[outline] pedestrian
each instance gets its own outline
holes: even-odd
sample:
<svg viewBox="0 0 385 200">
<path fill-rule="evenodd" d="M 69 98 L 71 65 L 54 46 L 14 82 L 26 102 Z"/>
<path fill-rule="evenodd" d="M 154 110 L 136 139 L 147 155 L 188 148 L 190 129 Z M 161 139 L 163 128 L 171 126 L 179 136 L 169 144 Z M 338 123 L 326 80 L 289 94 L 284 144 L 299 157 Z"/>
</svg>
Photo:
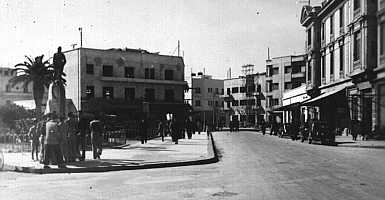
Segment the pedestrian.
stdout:
<svg viewBox="0 0 385 200">
<path fill-rule="evenodd" d="M 59 133 L 60 137 L 59 141 L 62 154 L 64 159 L 63 159 L 65 163 L 69 162 L 69 144 L 68 146 L 69 140 L 67 134 L 67 125 L 63 117 L 60 118 L 59 129 Z"/>
<path fill-rule="evenodd" d="M 147 143 L 147 121 L 146 119 L 142 119 L 141 121 L 140 119 L 139 126 L 140 136 L 141 144 L 143 144 Z"/>
<path fill-rule="evenodd" d="M 29 130 L 28 135 L 30 139 L 31 145 L 31 150 L 32 148 L 31 154 L 32 160 L 39 160 L 38 154 L 39 152 L 39 125 L 40 125 L 36 119 L 34 122 L 35 124 L 31 126 Z M 34 159 L 34 155 L 35 153 L 35 157 Z"/>
<path fill-rule="evenodd" d="M 194 128 L 194 124 L 192 120 L 192 119 L 191 115 L 190 118 L 189 116 L 186 123 L 186 127 L 188 139 L 192 139 L 192 135 Z"/>
<path fill-rule="evenodd" d="M 39 157 L 40 163 L 42 163 L 43 165 L 44 159 L 44 144 L 46 132 L 46 123 L 47 121 L 46 116 L 43 116 L 41 120 L 39 122 L 38 128 L 37 132 L 38 131 L 40 147 L 40 153 Z"/>
<path fill-rule="evenodd" d="M 352 130 L 351 132 L 353 141 L 356 141 L 357 139 L 357 137 L 360 132 L 360 121 L 358 120 L 353 120 L 352 123 Z"/>
<path fill-rule="evenodd" d="M 48 164 L 56 161 L 56 165 L 57 164 L 59 168 L 65 168 L 65 166 L 63 163 L 63 156 L 61 152 L 60 145 L 60 141 L 59 124 L 57 115 L 55 113 L 51 113 L 49 114 L 48 115 L 48 120 L 46 123 L 46 134 L 44 142 L 44 168 L 49 168 Z"/>
<path fill-rule="evenodd" d="M 66 124 L 66 133 L 68 141 L 68 160 L 69 162 L 73 162 L 77 159 L 80 159 L 81 157 L 78 148 L 78 141 L 77 134 L 78 130 L 77 121 L 74 114 L 71 112 L 69 113 L 68 114 L 68 118 L 66 119 L 64 123 Z"/>
<path fill-rule="evenodd" d="M 165 133 L 164 129 L 164 125 L 162 121 L 163 120 L 159 120 L 158 126 L 158 130 L 157 130 L 159 137 L 160 135 L 163 143 L 164 141 L 164 131 Z"/>
<path fill-rule="evenodd" d="M 174 116 L 173 116 L 172 120 L 171 118 L 170 126 L 172 141 L 173 142 L 175 142 L 175 144 L 178 144 L 178 140 L 180 135 L 179 130 L 180 129 L 179 124 L 176 120 Z"/>
<path fill-rule="evenodd" d="M 198 119 L 196 123 L 196 129 L 199 135 L 200 133 L 201 135 L 202 127 L 202 123 L 200 119 Z"/>
<path fill-rule="evenodd" d="M 88 120 L 85 115 L 82 111 L 79 111 L 78 129 L 80 132 L 78 142 L 79 140 L 80 146 L 81 156 L 80 161 L 84 161 L 86 156 L 85 155 L 87 139 L 87 136 L 89 132 L 89 124 Z"/>
<path fill-rule="evenodd" d="M 261 130 L 263 135 L 265 135 L 266 131 L 266 123 L 264 119 L 262 119 L 261 122 Z"/>
<path fill-rule="evenodd" d="M 100 119 L 100 115 L 99 114 L 95 114 L 94 120 L 91 121 L 89 126 L 91 133 L 91 142 L 93 154 L 93 158 L 96 159 L 100 159 L 100 157 L 102 153 L 102 144 L 104 131 L 104 127 Z"/>
</svg>

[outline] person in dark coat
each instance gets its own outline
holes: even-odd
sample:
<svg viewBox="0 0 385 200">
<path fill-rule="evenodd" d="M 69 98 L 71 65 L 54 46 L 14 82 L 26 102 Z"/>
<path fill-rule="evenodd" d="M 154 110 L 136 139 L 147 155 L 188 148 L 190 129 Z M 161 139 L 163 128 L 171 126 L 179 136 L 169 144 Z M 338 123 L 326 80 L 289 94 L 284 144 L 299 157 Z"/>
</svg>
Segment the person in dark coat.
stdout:
<svg viewBox="0 0 385 200">
<path fill-rule="evenodd" d="M 262 119 L 261 122 L 261 130 L 263 135 L 265 135 L 266 131 L 266 123 L 264 119 Z"/>
<path fill-rule="evenodd" d="M 51 161 L 52 164 L 55 160 L 59 168 L 65 168 L 65 166 L 63 163 L 63 156 L 61 152 L 60 145 L 60 139 L 59 124 L 58 119 L 56 114 L 52 113 L 51 112 L 48 116 L 48 120 L 46 124 L 46 134 L 44 142 L 44 168 L 49 168 L 48 165 Z"/>
<path fill-rule="evenodd" d="M 102 146 L 104 130 L 104 127 L 102 123 L 98 114 L 96 116 L 95 114 L 95 119 L 90 122 L 91 140 L 93 154 L 93 158 L 96 159 L 100 159 L 100 157 L 102 153 Z"/>
<path fill-rule="evenodd" d="M 139 128 L 140 134 L 141 144 L 143 144 L 147 143 L 147 121 L 146 119 L 142 119 L 139 124 Z"/>
<path fill-rule="evenodd" d="M 186 125 L 186 127 L 188 139 L 192 139 L 192 134 L 194 130 L 194 124 L 191 117 L 190 116 L 187 120 Z"/>
<path fill-rule="evenodd" d="M 176 143 L 174 144 L 178 144 L 178 140 L 180 136 L 180 125 L 176 119 L 174 118 L 173 117 L 170 123 L 170 126 L 172 141 Z"/>
<path fill-rule="evenodd" d="M 79 111 L 79 115 L 78 128 L 79 132 L 80 130 L 79 138 L 80 148 L 81 154 L 80 161 L 84 161 L 85 159 L 86 145 L 87 141 L 86 139 L 89 132 L 89 123 L 88 119 L 87 119 L 82 111 Z"/>
<path fill-rule="evenodd" d="M 157 131 L 159 136 L 160 134 L 162 141 L 163 143 L 164 141 L 164 131 L 165 133 L 164 126 L 164 122 L 161 121 L 163 120 L 159 120 Z"/>
</svg>

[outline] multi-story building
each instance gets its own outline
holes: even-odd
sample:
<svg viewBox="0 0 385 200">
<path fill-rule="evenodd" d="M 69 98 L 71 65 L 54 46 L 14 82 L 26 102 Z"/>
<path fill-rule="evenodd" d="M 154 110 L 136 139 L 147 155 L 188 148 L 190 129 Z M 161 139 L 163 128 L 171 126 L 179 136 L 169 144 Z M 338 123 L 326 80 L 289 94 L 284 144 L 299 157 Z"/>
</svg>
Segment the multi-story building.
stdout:
<svg viewBox="0 0 385 200">
<path fill-rule="evenodd" d="M 373 87 L 375 95 L 375 103 L 373 111 L 375 115 L 373 115 L 375 119 L 373 121 L 377 130 L 382 130 L 382 134 L 385 134 L 385 0 L 378 0 L 378 56 L 377 63 L 378 63 L 377 67 L 373 70 L 375 74 L 375 78 L 373 79 L 373 83 L 374 87 Z"/>
<path fill-rule="evenodd" d="M 187 89 L 187 84 L 184 79 L 184 65 L 183 58 L 174 56 L 161 55 L 138 49 L 110 49 L 106 50 L 86 48 L 80 48 L 64 52 L 67 60 L 64 70 L 67 76 L 66 96 L 73 101 L 77 109 L 86 112 L 100 111 L 136 119 L 142 114 L 150 114 L 150 118 L 163 118 L 168 113 L 175 114 L 179 118 L 183 118 L 185 113 L 184 94 L 184 90 Z"/>
<path fill-rule="evenodd" d="M 197 76 L 192 77 L 192 107 L 195 113 L 196 120 L 200 120 L 202 122 L 208 122 L 212 123 L 216 126 L 218 126 L 220 121 L 223 121 L 222 113 L 223 101 L 221 97 L 224 92 L 224 80 L 217 79 L 213 79 L 212 76 L 201 74 Z"/>
<path fill-rule="evenodd" d="M 305 47 L 307 58 L 307 88 L 308 94 L 313 98 L 304 104 L 319 107 L 320 113 L 312 112 L 313 117 L 317 116 L 327 123 L 330 128 L 347 127 L 350 120 L 359 120 L 363 122 L 365 131 L 370 131 L 372 124 L 372 100 L 373 94 L 371 82 L 373 69 L 377 67 L 376 17 L 377 1 L 351 0 L 329 0 L 323 2 L 321 7 L 304 6 L 302 10 L 301 19 L 301 23 L 306 29 L 307 34 Z"/>
<path fill-rule="evenodd" d="M 32 84 L 24 85 L 23 83 L 19 83 L 13 86 L 9 83 L 9 80 L 16 76 L 16 72 L 11 68 L 0 68 L 0 105 L 3 105 L 7 103 L 12 103 L 16 101 L 25 100 L 33 100 L 32 93 Z"/>
<path fill-rule="evenodd" d="M 278 109 L 283 106 L 282 98 L 285 91 L 293 89 L 305 84 L 305 55 L 297 55 L 295 56 L 289 56 L 277 57 L 266 60 L 266 102 L 267 120 L 270 121 L 274 119 L 279 122 L 282 122 L 283 117 L 283 113 Z"/>
<path fill-rule="evenodd" d="M 265 81 L 266 73 L 258 73 L 246 74 L 245 76 L 241 76 L 237 78 L 225 79 L 224 82 L 224 88 L 225 92 L 224 97 L 224 109 L 226 117 L 226 125 L 228 126 L 231 120 L 239 120 L 242 126 L 254 126 L 258 124 L 263 119 L 265 119 L 265 97 L 264 93 L 266 84 Z"/>
</svg>

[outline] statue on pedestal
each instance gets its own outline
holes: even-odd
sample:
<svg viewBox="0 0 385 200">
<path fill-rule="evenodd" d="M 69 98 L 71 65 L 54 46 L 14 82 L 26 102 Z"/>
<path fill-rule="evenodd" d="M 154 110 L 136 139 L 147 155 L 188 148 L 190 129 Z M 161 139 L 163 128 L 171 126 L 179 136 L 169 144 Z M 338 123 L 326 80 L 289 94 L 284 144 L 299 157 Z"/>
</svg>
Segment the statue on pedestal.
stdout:
<svg viewBox="0 0 385 200">
<path fill-rule="evenodd" d="M 59 45 L 58 50 L 58 52 L 54 54 L 53 59 L 53 69 L 54 67 L 53 81 L 50 85 L 49 87 L 47 104 L 45 113 L 57 112 L 55 113 L 57 113 L 59 117 L 65 117 L 66 115 L 66 109 L 65 111 L 66 106 L 65 87 L 64 88 L 65 83 L 65 79 L 62 77 L 66 75 L 63 73 L 64 65 L 66 64 L 66 60 L 65 55 L 61 52 L 61 48 Z"/>
</svg>

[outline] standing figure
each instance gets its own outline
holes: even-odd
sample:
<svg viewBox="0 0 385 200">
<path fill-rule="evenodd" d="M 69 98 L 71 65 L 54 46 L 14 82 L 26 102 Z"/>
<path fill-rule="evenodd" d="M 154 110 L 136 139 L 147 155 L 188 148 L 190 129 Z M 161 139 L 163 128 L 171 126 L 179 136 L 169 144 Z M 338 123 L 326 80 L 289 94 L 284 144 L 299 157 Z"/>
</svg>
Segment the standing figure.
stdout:
<svg viewBox="0 0 385 200">
<path fill-rule="evenodd" d="M 93 154 L 93 158 L 96 159 L 100 159 L 100 157 L 102 153 L 102 143 L 103 139 L 104 127 L 102 123 L 98 114 L 96 114 L 94 120 L 93 119 L 90 123 L 91 139 L 92 148 Z"/>
<path fill-rule="evenodd" d="M 46 118 L 44 117 L 39 121 L 38 125 L 38 129 L 37 131 L 39 136 L 40 150 L 40 158 L 39 156 L 40 163 L 43 163 L 44 161 L 44 144 L 46 132 Z"/>
<path fill-rule="evenodd" d="M 157 133 L 158 131 L 158 135 L 162 136 L 161 137 L 163 143 L 164 141 L 164 131 L 165 133 L 164 126 L 164 125 L 162 121 L 163 120 L 159 120 L 158 127 Z"/>
<path fill-rule="evenodd" d="M 39 159 L 38 155 L 39 149 L 39 122 L 38 124 L 36 119 L 35 122 L 35 123 L 29 130 L 28 135 L 30 139 L 31 143 L 31 147 L 32 151 L 31 152 L 32 160 L 37 160 Z M 35 153 L 35 157 L 34 159 L 34 155 Z"/>
<path fill-rule="evenodd" d="M 66 131 L 68 139 L 68 151 L 69 157 L 68 155 L 69 162 L 72 162 L 76 160 L 76 158 L 79 158 L 80 160 L 80 154 L 77 147 L 78 143 L 77 139 L 77 135 L 76 135 L 78 131 L 77 128 L 77 123 L 78 123 L 73 113 L 71 111 L 69 114 L 68 112 L 68 117 L 65 121 L 66 126 Z"/>
<path fill-rule="evenodd" d="M 62 48 L 59 46 L 57 50 L 58 50 L 57 53 L 55 53 L 53 57 L 54 73 L 54 78 L 55 80 L 59 80 L 63 74 L 64 65 L 66 64 L 66 60 L 65 55 L 61 52 Z"/>
<path fill-rule="evenodd" d="M 83 111 L 79 111 L 79 115 L 78 128 L 80 132 L 78 142 L 79 140 L 80 145 L 80 149 L 81 153 L 80 161 L 84 161 L 85 159 L 86 146 L 87 140 L 87 136 L 89 132 L 88 120 L 86 118 L 84 114 L 84 113 L 81 112 Z"/>
<path fill-rule="evenodd" d="M 199 118 L 196 123 L 196 127 L 198 134 L 200 134 L 202 130 L 202 123 Z"/>
<path fill-rule="evenodd" d="M 191 117 L 188 117 L 186 124 L 186 128 L 188 139 L 192 139 L 192 135 L 194 128 L 194 124 Z"/>
<path fill-rule="evenodd" d="M 44 142 L 44 168 L 49 168 L 48 164 L 51 162 L 53 163 L 56 159 L 56 162 L 59 168 L 65 168 L 65 166 L 63 163 L 63 156 L 61 152 L 60 145 L 60 141 L 59 125 L 57 115 L 54 113 L 50 113 L 48 116 L 48 120 L 46 123 L 46 134 Z"/>
<path fill-rule="evenodd" d="M 142 119 L 139 124 L 139 129 L 140 133 L 138 134 L 140 134 L 141 144 L 143 144 L 147 143 L 147 121 L 146 119 Z"/>
<path fill-rule="evenodd" d="M 176 143 L 174 144 L 178 144 L 179 134 L 180 134 L 179 132 L 179 128 L 180 130 L 179 124 L 174 117 L 171 120 L 170 124 L 170 128 L 171 132 L 172 141 Z"/>
<path fill-rule="evenodd" d="M 262 119 L 261 122 L 261 130 L 263 135 L 265 135 L 266 131 L 266 123 L 264 119 Z"/>
</svg>

